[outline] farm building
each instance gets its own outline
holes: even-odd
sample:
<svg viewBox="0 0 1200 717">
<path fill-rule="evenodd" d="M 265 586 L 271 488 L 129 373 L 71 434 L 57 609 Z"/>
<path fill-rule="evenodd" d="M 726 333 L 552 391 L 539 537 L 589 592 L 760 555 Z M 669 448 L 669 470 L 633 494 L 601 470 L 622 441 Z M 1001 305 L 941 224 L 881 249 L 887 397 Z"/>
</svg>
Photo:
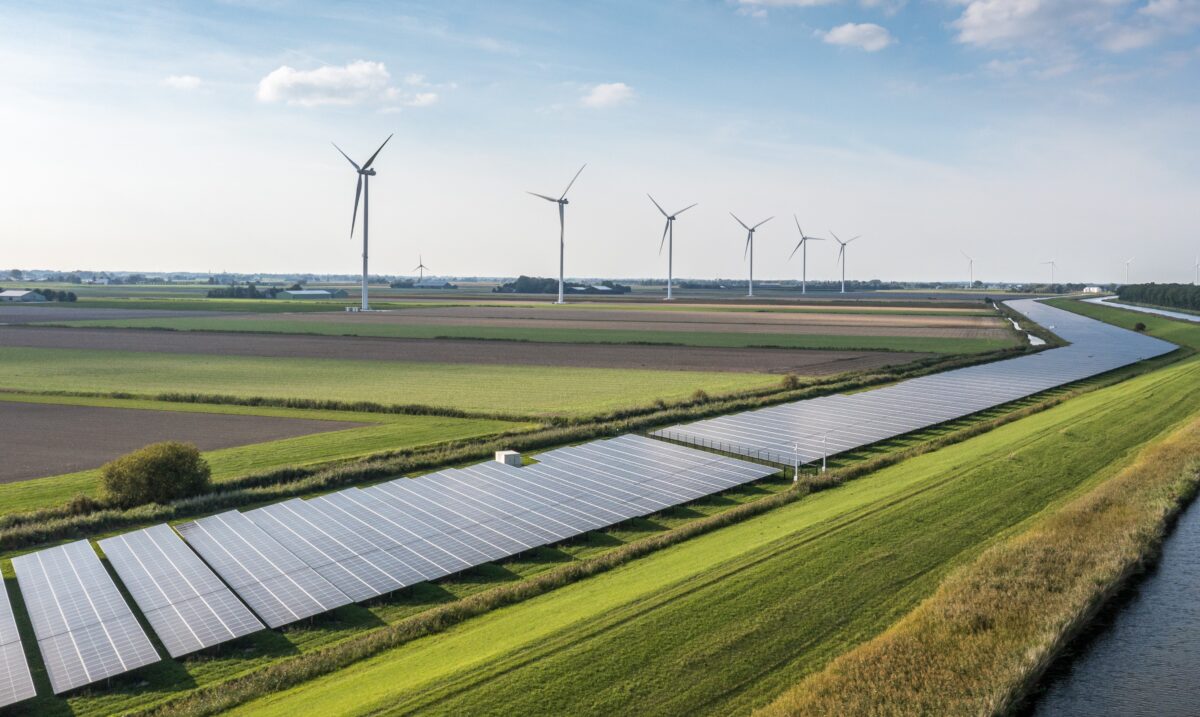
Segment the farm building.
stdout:
<svg viewBox="0 0 1200 717">
<path fill-rule="evenodd" d="M 1103 293 L 1104 290 L 1098 286 L 1087 286 L 1083 288 L 1082 292 L 1086 294 L 1096 294 Z"/>
<path fill-rule="evenodd" d="M 333 290 L 324 290 L 305 289 L 301 290 L 284 290 L 280 291 L 276 294 L 276 298 L 283 299 L 298 299 L 303 300 L 314 299 L 322 299 L 345 298 L 348 296 L 347 292 L 341 289 Z"/>
<path fill-rule="evenodd" d="M 9 302 L 43 302 L 47 300 L 42 294 L 28 290 L 6 290 L 0 292 L 0 301 Z"/>
</svg>

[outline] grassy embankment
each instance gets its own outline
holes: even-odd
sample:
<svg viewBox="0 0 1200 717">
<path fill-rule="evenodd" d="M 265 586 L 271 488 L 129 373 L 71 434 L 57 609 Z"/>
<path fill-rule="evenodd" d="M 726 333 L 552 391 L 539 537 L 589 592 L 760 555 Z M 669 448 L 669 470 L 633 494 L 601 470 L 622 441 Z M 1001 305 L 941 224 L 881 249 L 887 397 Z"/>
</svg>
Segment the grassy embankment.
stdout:
<svg viewBox="0 0 1200 717">
<path fill-rule="evenodd" d="M 661 345 L 672 345 L 717 348 L 742 348 L 749 347 L 836 350 L 866 350 L 962 354 L 977 353 L 1010 347 L 1018 344 L 1016 334 L 1003 338 L 953 338 L 910 336 L 748 333 L 682 330 L 662 331 L 578 328 L 504 327 L 482 325 L 411 325 L 357 322 L 352 320 L 322 321 L 278 319 L 249 319 L 234 317 L 169 317 L 163 318 L 87 320 L 58 322 L 54 325 L 77 327 L 164 329 L 182 331 L 219 331 L 425 339 L 468 339 L 534 342 Z"/>
<path fill-rule="evenodd" d="M 346 429 L 203 452 L 213 471 L 213 481 L 218 484 L 235 477 L 285 466 L 310 466 L 368 455 L 534 428 L 537 424 L 478 418 L 463 418 L 343 411 L 302 410 L 259 406 L 255 407 L 90 397 L 71 397 L 8 393 L 0 393 L 0 401 L 52 403 L 134 409 L 346 421 Z M 0 515 L 60 505 L 79 494 L 98 497 L 99 469 L 94 469 L 0 485 Z"/>
<path fill-rule="evenodd" d="M 246 687 L 264 697 L 243 707 L 246 714 L 283 714 L 305 708 L 328 714 L 423 711 L 448 714 L 533 713 L 611 714 L 722 713 L 758 705 L 846 650 L 878 633 L 932 592 L 949 569 L 974 557 L 990 542 L 1022 527 L 1031 517 L 1112 475 L 1145 444 L 1195 411 L 1193 396 L 1200 387 L 1200 363 L 1186 362 L 1085 395 L 957 445 L 919 457 L 603 573 L 384 652 L 277 694 L 266 695 L 304 671 L 304 657 L 280 663 Z M 238 685 L 174 707 L 196 714 L 240 690 Z"/>
<path fill-rule="evenodd" d="M 282 398 L 330 399 L 437 406 L 485 412 L 531 415 L 593 415 L 661 400 L 670 401 L 689 397 L 699 388 L 715 396 L 779 386 L 780 376 L 747 373 L 391 362 L 332 359 L 220 356 L 64 349 L 52 351 L 30 348 L 0 347 L 0 389 L 30 392 L 124 392 L 141 397 L 170 392 Z"/>
</svg>

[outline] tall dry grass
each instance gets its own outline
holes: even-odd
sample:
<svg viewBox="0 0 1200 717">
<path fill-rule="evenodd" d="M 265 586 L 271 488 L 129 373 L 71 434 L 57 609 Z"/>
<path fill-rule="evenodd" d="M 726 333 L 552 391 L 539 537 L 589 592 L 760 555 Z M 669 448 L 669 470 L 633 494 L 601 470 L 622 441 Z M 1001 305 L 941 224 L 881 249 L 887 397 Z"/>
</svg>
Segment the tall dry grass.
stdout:
<svg viewBox="0 0 1200 717">
<path fill-rule="evenodd" d="M 888 631 L 833 661 L 825 670 L 810 676 L 756 713 L 760 717 L 812 715 L 992 715 L 1009 713 L 1024 698 L 1062 648 L 1081 631 L 1100 608 L 1134 574 L 1157 555 L 1158 548 L 1175 515 L 1194 494 L 1200 481 L 1200 421 L 1199 417 L 1164 440 L 1145 449 L 1131 466 L 1045 517 L 1027 531 L 986 550 L 977 560 L 953 573 L 934 594 Z"/>
</svg>

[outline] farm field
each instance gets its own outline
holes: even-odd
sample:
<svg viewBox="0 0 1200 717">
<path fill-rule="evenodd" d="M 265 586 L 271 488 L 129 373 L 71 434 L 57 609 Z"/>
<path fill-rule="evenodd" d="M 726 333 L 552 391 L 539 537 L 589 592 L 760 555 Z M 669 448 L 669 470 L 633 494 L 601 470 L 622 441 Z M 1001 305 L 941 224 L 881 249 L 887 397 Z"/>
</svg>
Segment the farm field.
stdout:
<svg viewBox="0 0 1200 717">
<path fill-rule="evenodd" d="M 137 414 L 139 423 L 170 420 L 172 416 L 195 416 L 222 421 L 221 426 L 239 426 L 238 419 L 317 423 L 334 427 L 333 431 L 205 450 L 215 484 L 250 473 L 286 466 L 306 466 L 372 454 L 533 428 L 536 424 L 481 418 L 464 418 L 266 407 L 166 402 L 152 400 L 0 393 L 0 415 L 10 405 L 31 404 L 65 408 L 88 408 Z M 38 509 L 62 504 L 78 494 L 97 496 L 98 469 L 62 473 L 46 462 L 35 479 L 0 484 L 0 514 Z M 73 454 L 80 434 L 108 432 L 107 423 L 102 429 L 85 427 L 81 432 L 71 434 Z M 64 435 L 60 432 L 42 438 L 47 445 L 61 444 Z M 179 434 L 179 439 L 197 442 L 195 437 Z M 136 443 L 140 446 L 153 439 L 147 438 Z"/>
<path fill-rule="evenodd" d="M 278 398 L 328 399 L 436 406 L 480 412 L 531 415 L 589 415 L 662 400 L 684 399 L 700 388 L 714 395 L 775 387 L 781 382 L 778 375 L 746 373 L 420 363 L 298 358 L 274 358 L 63 349 L 51 352 L 30 348 L 0 347 L 0 389 L 28 392 L 124 392 L 142 397 L 171 392 Z"/>
<path fill-rule="evenodd" d="M 845 650 L 877 633 L 930 593 L 947 570 L 1081 489 L 1115 474 L 1142 446 L 1195 413 L 1200 363 L 1191 360 L 1090 393 L 970 440 L 906 462 L 523 603 L 500 609 L 439 634 L 418 640 L 299 687 L 246 704 L 241 714 L 284 714 L 304 708 L 328 714 L 404 713 L 469 714 L 659 714 L 740 712 L 763 702 Z"/>
</svg>

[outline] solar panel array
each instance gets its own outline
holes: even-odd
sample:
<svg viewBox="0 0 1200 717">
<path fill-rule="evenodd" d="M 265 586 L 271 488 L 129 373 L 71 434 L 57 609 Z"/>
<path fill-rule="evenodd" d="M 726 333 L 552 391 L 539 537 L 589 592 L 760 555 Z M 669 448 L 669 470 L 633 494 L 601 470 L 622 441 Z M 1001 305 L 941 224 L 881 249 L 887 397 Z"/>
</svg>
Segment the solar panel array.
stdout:
<svg viewBox="0 0 1200 717">
<path fill-rule="evenodd" d="M 162 524 L 145 529 L 98 541 L 100 547 L 171 656 L 177 657 L 265 628 L 262 624 L 176 534 L 168 525 Z"/>
<path fill-rule="evenodd" d="M 236 511 L 228 511 L 177 526 L 179 533 L 267 625 L 277 627 L 350 603 L 348 597 L 260 528 L 245 515 Z"/>
<path fill-rule="evenodd" d="M 160 657 L 88 541 L 79 541 L 16 557 L 12 562 L 54 693 L 59 693 L 159 661 Z"/>
<path fill-rule="evenodd" d="M 0 582 L 0 707 L 14 703 L 35 696 L 35 690 L 5 586 Z"/>
<path fill-rule="evenodd" d="M 662 429 L 653 433 L 658 437 L 785 465 L 820 461 L 823 455 L 832 455 L 954 419 L 1175 350 L 1176 345 L 1106 324 L 1032 300 L 1019 300 L 1006 303 L 1072 344 L 1025 356 L 943 372 L 860 393 L 826 396 Z"/>
</svg>

